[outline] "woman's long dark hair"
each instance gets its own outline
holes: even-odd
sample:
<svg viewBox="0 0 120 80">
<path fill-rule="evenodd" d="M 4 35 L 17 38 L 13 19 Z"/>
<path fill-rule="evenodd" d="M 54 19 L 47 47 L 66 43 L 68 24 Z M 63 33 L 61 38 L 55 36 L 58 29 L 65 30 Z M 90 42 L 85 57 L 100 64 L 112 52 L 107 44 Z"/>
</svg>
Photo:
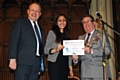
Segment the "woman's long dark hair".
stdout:
<svg viewBox="0 0 120 80">
<path fill-rule="evenodd" d="M 63 32 L 67 37 L 71 37 L 69 35 L 68 22 L 68 20 L 66 16 L 67 15 L 62 14 L 58 14 L 55 19 L 53 23 L 52 29 L 54 32 L 56 36 L 56 42 L 60 42 L 61 40 L 61 34 L 60 29 L 57 24 L 58 19 L 60 16 L 64 16 L 66 20 L 66 25 L 63 31 Z"/>
</svg>

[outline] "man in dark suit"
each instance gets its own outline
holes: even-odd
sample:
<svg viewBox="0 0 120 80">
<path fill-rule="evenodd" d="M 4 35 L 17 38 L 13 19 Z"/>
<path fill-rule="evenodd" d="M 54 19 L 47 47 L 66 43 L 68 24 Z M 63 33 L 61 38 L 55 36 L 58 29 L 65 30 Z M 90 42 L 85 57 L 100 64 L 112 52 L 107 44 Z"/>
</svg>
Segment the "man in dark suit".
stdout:
<svg viewBox="0 0 120 80">
<path fill-rule="evenodd" d="M 85 55 L 77 57 L 79 56 L 77 55 L 73 55 L 72 57 L 74 61 L 75 65 L 78 61 L 79 60 L 81 60 L 82 61 L 81 66 L 81 80 L 103 80 L 104 74 L 106 75 L 106 80 L 111 77 L 110 69 L 109 64 L 107 58 L 106 61 L 106 73 L 103 72 L 103 56 L 104 56 L 108 57 L 106 56 L 110 55 L 111 51 L 111 49 L 109 41 L 105 35 L 105 38 L 103 42 L 103 38 L 102 31 L 101 33 L 98 29 L 97 31 L 95 27 L 95 22 L 94 18 L 90 15 L 86 15 L 88 16 L 85 16 L 82 20 L 83 27 L 86 33 L 82 36 L 79 36 L 78 39 L 82 39 L 85 40 L 85 45 L 84 52 L 85 50 Z M 102 43 L 104 43 L 104 51 L 105 55 L 103 55 L 103 50 Z"/>
<path fill-rule="evenodd" d="M 27 10 L 28 18 L 22 19 L 16 19 L 13 24 L 10 34 L 8 44 L 8 51 L 9 65 L 10 69 L 15 70 L 14 80 L 38 80 L 38 73 L 40 70 L 40 57 L 43 57 L 44 51 L 43 49 L 44 33 L 43 29 L 38 25 L 38 22 L 37 22 L 42 13 L 41 12 L 41 6 L 37 3 L 33 3 L 31 4 L 30 4 L 28 9 Z M 40 35 L 37 35 L 37 31 L 36 31 L 35 27 L 36 25 L 38 29 L 38 34 Z M 40 40 L 39 41 L 39 36 L 42 39 Z"/>
</svg>

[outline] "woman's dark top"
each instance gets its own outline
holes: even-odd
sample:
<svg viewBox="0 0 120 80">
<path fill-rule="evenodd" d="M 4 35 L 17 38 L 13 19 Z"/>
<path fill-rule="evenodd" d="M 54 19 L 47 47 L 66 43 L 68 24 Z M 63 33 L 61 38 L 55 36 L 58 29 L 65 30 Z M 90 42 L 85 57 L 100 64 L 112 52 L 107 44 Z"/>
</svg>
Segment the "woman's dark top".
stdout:
<svg viewBox="0 0 120 80">
<path fill-rule="evenodd" d="M 63 54 L 63 50 L 62 49 L 59 53 L 58 57 L 57 58 L 56 62 L 49 62 L 48 69 L 49 74 L 50 76 L 50 80 L 67 80 L 67 79 L 69 72 L 68 60 L 68 56 L 64 56 Z M 63 44 L 63 40 L 66 40 L 71 39 L 69 38 L 63 33 L 61 33 L 61 44 Z"/>
</svg>

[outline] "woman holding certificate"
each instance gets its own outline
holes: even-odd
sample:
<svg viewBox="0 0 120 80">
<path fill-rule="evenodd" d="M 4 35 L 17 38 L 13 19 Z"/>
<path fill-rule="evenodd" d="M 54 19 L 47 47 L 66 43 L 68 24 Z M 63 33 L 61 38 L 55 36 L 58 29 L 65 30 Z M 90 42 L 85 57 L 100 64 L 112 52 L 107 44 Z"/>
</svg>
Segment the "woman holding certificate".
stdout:
<svg viewBox="0 0 120 80">
<path fill-rule="evenodd" d="M 45 49 L 44 47 L 45 54 L 48 54 L 48 59 L 47 57 L 48 63 L 48 71 L 50 78 L 50 80 L 67 80 L 68 76 L 69 74 L 71 78 L 73 77 L 72 62 L 72 61 L 71 57 L 67 56 L 63 56 L 63 50 L 64 46 L 61 44 L 63 44 L 63 40 L 67 40 L 70 39 L 69 34 L 68 25 L 68 21 L 65 15 L 64 14 L 60 14 L 56 17 L 51 30 L 49 32 L 46 40 Z"/>
</svg>

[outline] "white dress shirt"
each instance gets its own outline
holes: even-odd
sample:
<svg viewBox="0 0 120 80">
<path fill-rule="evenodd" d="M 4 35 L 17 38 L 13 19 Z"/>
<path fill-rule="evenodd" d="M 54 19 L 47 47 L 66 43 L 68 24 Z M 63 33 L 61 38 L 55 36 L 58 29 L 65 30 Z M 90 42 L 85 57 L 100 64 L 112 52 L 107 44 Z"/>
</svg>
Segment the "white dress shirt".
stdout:
<svg viewBox="0 0 120 80">
<path fill-rule="evenodd" d="M 39 41 L 35 30 L 33 21 L 29 19 L 32 25 L 36 38 L 37 42 L 37 46 L 36 55 L 39 56 L 40 56 L 39 52 L 39 48 L 40 44 L 39 46 Z M 42 40 L 40 29 L 36 20 L 35 22 L 39 31 L 40 37 Z"/>
</svg>

